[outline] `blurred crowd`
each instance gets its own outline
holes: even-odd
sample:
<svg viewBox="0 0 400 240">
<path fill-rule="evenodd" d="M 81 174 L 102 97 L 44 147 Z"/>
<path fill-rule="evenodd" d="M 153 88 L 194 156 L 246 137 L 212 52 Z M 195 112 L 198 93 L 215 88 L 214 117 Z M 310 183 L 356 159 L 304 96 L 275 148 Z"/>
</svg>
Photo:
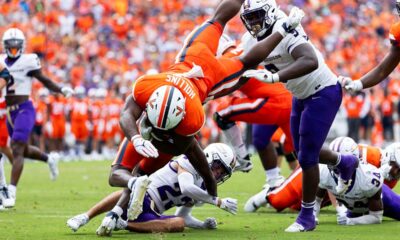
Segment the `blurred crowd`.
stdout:
<svg viewBox="0 0 400 240">
<path fill-rule="evenodd" d="M 34 0 L 28 1 L 0 0 L 0 34 L 10 27 L 19 27 L 27 37 L 27 52 L 37 53 L 41 58 L 44 72 L 53 80 L 76 88 L 78 93 L 72 101 L 60 100 L 64 104 L 61 111 L 65 118 L 67 142 L 82 142 L 87 154 L 93 149 L 103 149 L 96 143 L 114 150 L 122 136 L 118 126 L 118 112 L 135 79 L 146 72 L 163 71 L 167 69 L 182 46 L 185 36 L 198 24 L 202 23 L 213 12 L 218 1 L 206 0 L 116 0 L 112 1 L 100 0 Z M 374 66 L 382 59 L 389 48 L 388 34 L 391 24 L 398 20 L 393 0 L 277 0 L 282 10 L 287 11 L 293 5 L 299 6 L 307 13 L 303 25 L 311 40 L 323 53 L 328 64 L 336 74 L 358 78 Z M 354 95 L 346 94 L 342 110 L 343 118 L 337 121 L 349 128 L 348 134 L 355 139 L 380 145 L 399 138 L 397 123 L 400 112 L 399 100 L 400 90 L 400 74 L 397 69 L 388 79 L 379 86 L 363 93 Z M 39 83 L 35 83 L 33 95 L 39 113 L 37 123 L 43 129 L 38 133 L 42 149 L 52 150 L 51 124 L 54 99 L 63 99 L 45 92 Z M 211 114 L 216 107 L 211 103 L 205 108 L 210 118 L 201 134 L 203 143 L 219 140 L 218 129 L 211 119 Z M 232 37 L 239 40 L 245 30 L 237 16 L 229 25 L 226 31 Z M 87 107 L 84 119 L 86 130 L 76 130 L 73 123 L 74 111 L 83 106 Z M 99 119 L 104 122 L 105 133 L 96 133 Z M 76 131 L 88 132 L 84 138 L 76 135 Z M 98 111 L 95 102 L 101 102 Z"/>
</svg>

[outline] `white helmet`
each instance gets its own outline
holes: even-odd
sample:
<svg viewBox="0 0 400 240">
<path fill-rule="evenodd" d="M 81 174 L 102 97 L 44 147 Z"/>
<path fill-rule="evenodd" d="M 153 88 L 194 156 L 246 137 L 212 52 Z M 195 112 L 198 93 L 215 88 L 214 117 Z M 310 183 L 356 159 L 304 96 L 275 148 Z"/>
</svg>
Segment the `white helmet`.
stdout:
<svg viewBox="0 0 400 240">
<path fill-rule="evenodd" d="M 22 31 L 16 28 L 10 28 L 4 32 L 2 39 L 2 46 L 8 57 L 12 58 L 16 58 L 18 57 L 24 52 L 25 48 L 25 37 Z"/>
<path fill-rule="evenodd" d="M 400 143 L 392 143 L 384 149 L 382 156 L 381 163 L 381 165 L 388 164 L 391 162 L 396 162 L 400 167 Z"/>
<path fill-rule="evenodd" d="M 217 51 L 216 56 L 219 57 L 223 55 L 225 51 L 231 47 L 232 47 L 236 46 L 236 42 L 230 37 L 226 34 L 222 34 L 222 35 L 219 40 L 219 43 Z"/>
<path fill-rule="evenodd" d="M 355 155 L 353 156 L 359 157 L 359 150 L 358 145 L 352 138 L 348 137 L 339 137 L 335 139 L 330 143 L 329 148 L 331 150 L 339 153 L 350 154 Z"/>
<path fill-rule="evenodd" d="M 204 149 L 204 153 L 211 169 L 212 170 L 216 168 L 221 168 L 225 171 L 218 176 L 214 176 L 219 184 L 227 180 L 232 174 L 234 168 L 236 164 L 236 157 L 231 147 L 223 143 L 214 143 L 209 145 Z"/>
<path fill-rule="evenodd" d="M 240 15 L 241 19 L 246 28 L 253 37 L 262 37 L 273 25 L 277 19 L 277 13 L 278 7 L 275 0 L 245 0 L 241 8 Z"/>
<path fill-rule="evenodd" d="M 146 112 L 149 120 L 153 127 L 157 129 L 165 130 L 169 130 L 174 128 L 180 123 L 183 118 L 185 114 L 185 99 L 180 90 L 173 86 L 165 85 L 158 88 L 153 92 L 148 101 L 146 105 Z"/>
</svg>

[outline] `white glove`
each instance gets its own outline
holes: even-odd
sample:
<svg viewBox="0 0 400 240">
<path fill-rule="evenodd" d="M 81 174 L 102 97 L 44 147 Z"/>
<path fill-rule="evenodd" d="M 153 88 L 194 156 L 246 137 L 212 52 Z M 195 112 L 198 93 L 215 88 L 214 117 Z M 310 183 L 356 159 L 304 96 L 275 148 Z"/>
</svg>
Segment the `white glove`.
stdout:
<svg viewBox="0 0 400 240">
<path fill-rule="evenodd" d="M 361 81 L 359 80 L 352 80 L 351 78 L 342 76 L 340 76 L 339 75 L 338 80 L 341 85 L 343 89 L 344 88 L 348 91 L 353 92 L 357 92 L 363 89 L 363 85 Z"/>
<path fill-rule="evenodd" d="M 62 94 L 66 97 L 68 98 L 72 96 L 74 94 L 74 90 L 72 88 L 68 87 L 62 87 L 61 90 Z"/>
<path fill-rule="evenodd" d="M 229 198 L 223 198 L 225 199 L 221 199 L 221 205 L 219 207 L 224 210 L 230 213 L 235 215 L 237 212 L 237 199 Z"/>
<path fill-rule="evenodd" d="M 209 217 L 208 219 L 207 217 L 203 223 L 203 228 L 208 229 L 216 229 L 217 227 L 217 222 L 215 218 Z"/>
<path fill-rule="evenodd" d="M 137 134 L 131 138 L 131 142 L 132 142 L 136 151 L 141 155 L 145 157 L 157 158 L 159 156 L 158 151 L 153 145 L 150 141 L 146 140 L 143 139 L 141 135 Z"/>
<path fill-rule="evenodd" d="M 255 78 L 260 81 L 262 82 L 269 83 L 274 83 L 279 82 L 279 75 L 276 73 L 272 73 L 265 69 L 260 69 L 256 70 L 248 70 L 244 72 L 242 76 L 244 77 L 251 78 Z"/>
<path fill-rule="evenodd" d="M 293 7 L 290 12 L 288 17 L 286 21 L 278 30 L 279 33 L 284 37 L 289 33 L 293 31 L 300 23 L 305 14 L 304 13 L 302 10 L 297 7 Z"/>
</svg>

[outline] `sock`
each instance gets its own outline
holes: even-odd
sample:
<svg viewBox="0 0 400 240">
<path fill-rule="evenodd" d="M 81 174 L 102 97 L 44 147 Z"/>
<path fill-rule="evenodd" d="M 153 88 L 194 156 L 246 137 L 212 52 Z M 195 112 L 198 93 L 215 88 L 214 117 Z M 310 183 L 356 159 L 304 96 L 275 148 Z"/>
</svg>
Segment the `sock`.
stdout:
<svg viewBox="0 0 400 240">
<path fill-rule="evenodd" d="M 13 185 L 9 184 L 11 185 L 8 185 L 8 190 L 11 196 L 15 198 L 16 198 L 17 187 Z"/>
<path fill-rule="evenodd" d="M 2 160 L 0 156 L 0 186 L 6 186 L 6 181 L 4 169 L 4 157 Z"/>
<path fill-rule="evenodd" d="M 267 180 L 278 178 L 280 175 L 280 168 L 278 167 L 276 167 L 271 169 L 265 170 Z"/>
<path fill-rule="evenodd" d="M 239 128 L 235 123 L 235 125 L 228 129 L 227 130 L 223 130 L 223 134 L 224 134 L 226 138 L 235 150 L 236 153 L 239 159 L 244 159 L 248 154 L 248 152 L 246 146 L 243 141 L 241 133 Z"/>
<path fill-rule="evenodd" d="M 115 213 L 116 213 L 120 218 L 123 213 L 123 210 L 120 206 L 116 205 L 111 211 Z"/>
<path fill-rule="evenodd" d="M 301 211 L 299 215 L 300 217 L 300 215 L 304 217 L 312 216 L 313 218 L 313 211 L 315 203 L 315 199 L 314 201 L 309 203 L 302 201 L 301 206 Z"/>
</svg>

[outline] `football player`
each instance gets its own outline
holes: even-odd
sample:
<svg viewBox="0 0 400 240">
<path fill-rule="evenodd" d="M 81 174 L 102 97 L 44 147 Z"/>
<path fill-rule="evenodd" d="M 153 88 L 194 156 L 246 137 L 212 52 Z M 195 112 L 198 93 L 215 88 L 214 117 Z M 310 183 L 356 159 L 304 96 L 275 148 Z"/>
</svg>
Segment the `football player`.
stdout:
<svg viewBox="0 0 400 240">
<path fill-rule="evenodd" d="M 285 145 L 285 149 L 286 155 L 289 160 L 296 161 L 296 157 L 292 153 L 294 149 L 290 131 L 290 117 L 292 96 L 281 83 L 274 86 L 253 79 L 248 81 L 238 90 L 245 96 L 230 96 L 224 97 L 217 107 L 217 111 L 214 116 L 218 126 L 222 131 L 226 139 L 234 148 L 238 157 L 238 166 L 234 169 L 246 172 L 251 171 L 252 165 L 248 152 L 242 138 L 240 129 L 235 122 L 240 121 L 248 123 L 252 123 L 252 140 L 253 144 L 257 150 L 266 174 L 266 184 L 263 186 L 272 189 L 277 187 L 284 181 L 284 177 L 280 175 L 280 170 L 277 166 L 278 158 L 277 154 L 271 141 L 272 136 L 278 127 L 281 127 L 289 137 L 289 141 Z M 219 53 L 226 57 L 233 57 L 240 56 L 243 52 L 242 47 L 236 45 L 234 41 L 224 34 L 220 39 L 217 54 Z"/>
<path fill-rule="evenodd" d="M 271 50 L 290 32 L 292 28 L 298 25 L 304 15 L 298 8 L 294 8 L 289 16 L 282 21 L 276 33 L 255 45 L 252 51 L 237 58 L 217 58 L 216 53 L 220 36 L 226 23 L 238 13 L 243 0 L 225 0 L 220 3 L 211 19 L 195 29 L 187 38 L 183 47 L 176 58 L 176 62 L 165 72 L 152 75 L 144 75 L 134 82 L 132 94 L 126 100 L 120 119 L 120 124 L 126 138 L 122 151 L 128 149 L 127 145 L 133 145 L 129 148 L 133 157 L 129 160 L 134 167 L 143 159 L 155 159 L 156 166 L 162 166 L 174 156 L 185 154 L 193 166 L 202 177 L 209 195 L 217 196 L 217 187 L 203 152 L 194 136 L 204 124 L 205 116 L 202 104 L 212 99 L 220 97 L 231 92 L 231 87 L 240 81 L 238 79 L 244 70 L 252 67 L 263 59 L 258 56 L 259 49 Z M 128 187 L 117 204 L 121 207 L 128 203 L 129 194 L 132 200 L 136 194 L 140 194 L 141 188 L 136 186 L 146 185 L 147 180 L 145 176 L 138 178 L 132 177 L 131 173 L 123 168 L 114 167 L 110 179 L 110 183 L 115 186 Z M 135 201 L 130 201 L 129 214 L 130 218 L 136 217 L 133 212 Z M 129 192 L 136 180 L 135 191 Z M 137 121 L 142 116 L 140 123 L 140 129 Z"/>
<path fill-rule="evenodd" d="M 28 144 L 29 137 L 34 125 L 35 117 L 35 112 L 30 97 L 33 78 L 37 79 L 50 90 L 61 93 L 67 96 L 72 95 L 72 89 L 58 86 L 42 73 L 40 60 L 36 54 L 24 54 L 25 46 L 25 37 L 22 31 L 16 28 L 10 28 L 4 32 L 2 39 L 2 43 L 5 54 L 0 54 L 0 61 L 7 69 L 10 75 L 4 79 L 0 79 L 0 86 L 6 88 L 7 122 L 8 131 L 11 138 L 11 146 L 14 159 L 12 166 L 11 180 L 8 189 L 13 200 L 13 204 L 8 207 L 13 207 L 15 204 L 17 185 L 23 169 L 24 157 L 25 157 L 49 163 L 51 178 L 55 179 L 58 174 L 57 163 L 55 159 L 49 157 L 46 153 L 42 152 L 36 147 Z"/>
<path fill-rule="evenodd" d="M 143 198 L 143 209 L 137 209 L 141 212 L 135 220 L 126 223 L 118 217 L 118 214 L 112 211 L 107 214 L 103 221 L 111 221 L 115 223 L 111 228 L 104 228 L 109 224 L 101 225 L 97 231 L 97 235 L 110 235 L 115 228 L 119 229 L 124 228 L 131 231 L 142 232 L 172 232 L 183 231 L 184 227 L 208 229 L 215 229 L 217 225 L 215 218 L 207 218 L 204 222 L 197 219 L 191 215 L 191 209 L 194 204 L 207 203 L 214 205 L 235 215 L 237 208 L 237 203 L 236 199 L 228 198 L 220 199 L 209 195 L 204 189 L 203 180 L 190 163 L 186 157 L 182 155 L 150 176 L 149 179 L 151 182 Z M 235 166 L 236 158 L 231 148 L 225 144 L 218 143 L 208 145 L 204 150 L 210 168 L 214 176 L 218 183 L 222 183 L 230 177 L 234 166 Z M 89 220 L 101 213 L 100 211 L 94 212 L 91 208 L 87 213 L 78 215 L 68 220 L 67 225 L 74 231 L 87 224 Z M 161 214 L 174 206 L 182 206 L 176 210 L 175 216 L 166 216 Z M 102 206 L 95 205 L 98 210 L 102 209 Z M 82 221 L 84 215 L 86 220 Z"/>
<path fill-rule="evenodd" d="M 350 155 L 341 155 L 333 152 L 328 149 L 321 149 L 337 112 L 341 104 L 342 92 L 337 76 L 328 68 L 321 53 L 313 46 L 300 24 L 271 51 L 265 49 L 259 52 L 260 62 L 264 69 L 248 70 L 243 73 L 243 77 L 254 78 L 266 83 L 272 83 L 283 82 L 288 90 L 293 94 L 293 99 L 290 125 L 294 144 L 300 165 L 303 170 L 303 184 L 309 186 L 303 189 L 303 195 L 302 208 L 295 222 L 285 230 L 289 232 L 296 232 L 311 231 L 315 229 L 316 223 L 313 214 L 313 210 L 319 178 L 318 162 L 335 166 L 339 171 L 339 179 L 338 192 L 344 192 L 349 186 L 349 181 L 358 163 L 358 159 Z M 249 0 L 244 3 L 240 15 L 243 22 L 248 31 L 242 40 L 245 53 L 252 50 L 255 45 L 264 39 L 276 33 L 286 16 L 278 7 L 275 0 L 267 0 L 263 1 Z"/>
<path fill-rule="evenodd" d="M 391 46 L 389 52 L 379 64 L 373 69 L 359 79 L 353 80 L 348 77 L 340 77 L 340 82 L 343 88 L 347 90 L 352 92 L 356 92 L 376 85 L 381 82 L 388 77 L 391 72 L 396 68 L 400 61 L 400 21 L 391 26 L 389 37 L 390 38 Z M 396 8 L 399 15 L 400 15 L 400 0 L 396 0 Z"/>
<path fill-rule="evenodd" d="M 348 137 L 340 137 L 331 142 L 330 147 L 333 151 L 345 153 L 350 153 L 358 157 L 362 163 L 367 163 L 381 169 L 386 185 L 390 188 L 394 188 L 400 178 L 400 144 L 396 143 L 388 146 L 385 150 L 375 147 L 362 144 L 358 144 L 352 139 Z M 250 199 L 245 205 L 245 210 L 251 212 L 256 211 L 259 207 L 268 203 L 279 212 L 287 208 L 298 210 L 301 203 L 302 181 L 302 171 L 300 167 L 294 171 L 280 187 L 268 193 L 269 192 L 262 191 Z M 330 202 L 320 200 L 319 203 L 324 202 L 322 205 L 326 205 Z"/>
</svg>

